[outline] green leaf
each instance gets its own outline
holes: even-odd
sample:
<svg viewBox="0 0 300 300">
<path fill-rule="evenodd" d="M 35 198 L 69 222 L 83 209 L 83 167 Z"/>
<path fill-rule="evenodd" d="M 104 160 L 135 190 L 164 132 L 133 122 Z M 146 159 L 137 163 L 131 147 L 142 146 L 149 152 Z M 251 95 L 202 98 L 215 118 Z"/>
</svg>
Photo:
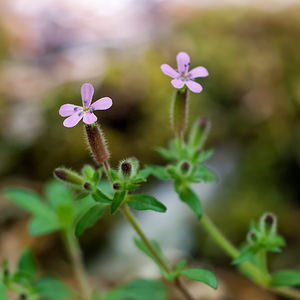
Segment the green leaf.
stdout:
<svg viewBox="0 0 300 300">
<path fill-rule="evenodd" d="M 41 201 L 40 197 L 37 194 L 25 189 L 17 188 L 10 188 L 12 189 L 7 189 L 5 192 L 5 196 L 13 201 L 16 205 L 29 212 L 37 216 L 44 217 L 48 218 L 49 214 L 49 207 Z"/>
<path fill-rule="evenodd" d="M 250 261 L 252 260 L 259 250 L 259 248 L 249 247 L 245 247 L 240 253 L 240 254 L 237 258 L 232 261 L 232 264 L 236 265 L 237 264 L 242 263 L 240 262 Z"/>
<path fill-rule="evenodd" d="M 56 181 L 51 181 L 46 184 L 45 191 L 46 196 L 52 207 L 56 210 L 57 210 L 59 206 L 68 206 L 72 207 L 72 196 L 68 187 L 60 182 Z"/>
<path fill-rule="evenodd" d="M 186 186 L 175 182 L 175 189 L 181 200 L 187 204 L 195 213 L 199 218 L 202 216 L 202 210 L 201 203 L 199 199 L 195 193 L 194 194 L 193 190 Z"/>
<path fill-rule="evenodd" d="M 163 157 L 168 160 L 172 160 L 176 159 L 176 155 L 171 151 L 165 148 L 161 147 L 155 147 L 155 150 Z"/>
<path fill-rule="evenodd" d="M 210 170 L 204 166 L 202 165 L 198 165 L 194 174 L 193 174 L 196 179 L 199 180 L 206 182 L 215 181 L 216 179 L 215 174 Z"/>
<path fill-rule="evenodd" d="M 166 211 L 166 207 L 160 202 L 155 198 L 149 195 L 143 194 L 132 194 L 127 197 L 127 201 L 129 206 L 134 209 L 139 210 L 151 210 L 159 212 L 164 212 Z"/>
<path fill-rule="evenodd" d="M 213 154 L 213 150 L 210 149 L 210 150 L 201 151 L 198 157 L 197 161 L 200 163 L 204 162 L 205 161 L 210 158 Z"/>
<path fill-rule="evenodd" d="M 72 291 L 62 282 L 56 279 L 45 277 L 44 277 L 35 282 L 34 287 L 40 296 L 44 298 L 51 299 L 61 299 L 68 298 L 72 296 Z"/>
<path fill-rule="evenodd" d="M 97 185 L 101 177 L 102 173 L 102 171 L 100 170 L 98 170 L 94 172 L 92 180 L 95 185 Z"/>
<path fill-rule="evenodd" d="M 8 299 L 5 292 L 5 287 L 2 280 L 0 280 L 0 299 L 3 300 L 8 300 Z"/>
<path fill-rule="evenodd" d="M 82 169 L 82 171 L 81 171 L 83 175 L 85 178 L 86 179 L 92 181 L 94 176 L 95 171 L 93 167 L 89 165 L 85 165 Z"/>
<path fill-rule="evenodd" d="M 81 235 L 87 228 L 93 226 L 104 214 L 107 208 L 107 206 L 102 204 L 96 204 L 87 211 L 81 218 L 78 222 L 75 229 L 75 232 L 77 236 Z"/>
<path fill-rule="evenodd" d="M 165 167 L 157 166 L 151 165 L 153 166 L 147 165 L 144 169 L 140 171 L 141 175 L 142 176 L 147 177 L 150 175 L 152 175 L 159 179 L 163 180 L 167 180 L 172 178 L 168 172 Z"/>
<path fill-rule="evenodd" d="M 119 192 L 115 192 L 114 199 L 113 197 L 113 202 L 111 206 L 111 214 L 114 214 L 122 203 L 124 201 L 126 193 L 125 191 L 121 191 Z"/>
<path fill-rule="evenodd" d="M 104 300 L 165 300 L 167 296 L 167 291 L 165 287 L 161 282 L 153 280 L 146 280 L 138 279 L 123 285 L 109 292 L 104 298 Z"/>
<path fill-rule="evenodd" d="M 74 204 L 74 216 L 75 218 L 79 218 L 87 212 L 91 207 L 95 205 L 95 202 L 91 195 L 87 195 L 87 196 L 81 199 L 75 201 Z"/>
<path fill-rule="evenodd" d="M 176 264 L 174 269 L 176 272 L 180 270 L 187 264 L 187 260 L 183 259 L 184 260 L 181 260 Z"/>
<path fill-rule="evenodd" d="M 49 220 L 47 219 L 36 217 L 32 219 L 29 224 L 29 231 L 32 236 L 37 236 L 51 233 L 59 230 L 62 228 L 60 222 L 56 219 L 54 219 L 49 222 Z"/>
<path fill-rule="evenodd" d="M 19 260 L 18 265 L 18 271 L 21 272 L 28 274 L 29 277 L 33 278 L 36 272 L 36 266 L 32 252 L 32 250 L 28 248 L 22 253 L 22 254 Z"/>
<path fill-rule="evenodd" d="M 96 201 L 100 203 L 111 203 L 112 201 L 113 200 L 99 189 L 97 189 L 92 195 L 92 196 L 94 199 Z"/>
<path fill-rule="evenodd" d="M 288 270 L 282 270 L 284 271 L 279 271 L 272 274 L 272 278 L 271 283 L 272 286 L 293 286 L 300 285 L 300 271 Z"/>
<path fill-rule="evenodd" d="M 144 253 L 151 259 L 155 262 L 158 267 L 159 267 L 160 271 L 164 277 L 169 278 L 168 274 L 165 271 L 161 264 L 152 254 L 146 246 L 142 240 L 136 238 L 135 237 L 134 242 L 138 249 L 142 251 Z M 152 246 L 158 254 L 159 256 L 161 261 L 168 265 L 169 263 L 167 259 L 163 254 L 161 249 L 159 245 L 156 241 L 152 240 L 150 242 Z"/>
<path fill-rule="evenodd" d="M 180 272 L 180 274 L 187 277 L 188 278 L 193 280 L 202 282 L 215 289 L 217 289 L 217 280 L 214 274 L 208 270 L 195 268 L 188 268 L 190 269 L 185 269 Z"/>
</svg>

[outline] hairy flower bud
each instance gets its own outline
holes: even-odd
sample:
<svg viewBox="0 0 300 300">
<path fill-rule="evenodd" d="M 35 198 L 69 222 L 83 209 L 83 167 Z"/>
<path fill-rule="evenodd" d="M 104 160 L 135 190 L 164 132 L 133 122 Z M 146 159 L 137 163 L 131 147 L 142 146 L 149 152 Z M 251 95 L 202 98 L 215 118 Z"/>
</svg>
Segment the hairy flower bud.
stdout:
<svg viewBox="0 0 300 300">
<path fill-rule="evenodd" d="M 130 162 L 126 161 L 122 162 L 120 167 L 121 171 L 124 176 L 130 176 L 131 174 L 132 166 Z"/>
<path fill-rule="evenodd" d="M 86 125 L 85 128 L 88 144 L 95 161 L 100 164 L 101 163 L 103 163 L 109 159 L 110 155 L 108 151 L 104 137 L 102 132 L 99 126 L 97 125 Z"/>
<path fill-rule="evenodd" d="M 91 190 L 90 189 L 91 186 L 89 182 L 85 182 L 84 184 L 84 188 L 87 190 Z"/>
<path fill-rule="evenodd" d="M 277 219 L 275 215 L 271 213 L 266 213 L 261 217 L 260 222 L 260 228 L 263 234 L 276 234 L 277 230 Z"/>
<path fill-rule="evenodd" d="M 247 236 L 247 240 L 250 245 L 256 244 L 255 243 L 257 239 L 257 236 L 255 232 L 251 231 L 250 231 Z"/>
<path fill-rule="evenodd" d="M 27 295 L 25 293 L 21 293 L 19 296 L 19 299 L 22 300 L 26 300 L 27 299 Z"/>
<path fill-rule="evenodd" d="M 270 227 L 274 222 L 274 216 L 272 214 L 268 214 L 265 216 L 265 220 L 266 224 L 268 224 Z"/>
<path fill-rule="evenodd" d="M 113 185 L 113 189 L 118 190 L 120 187 L 121 186 L 117 183 L 114 183 Z"/>
<path fill-rule="evenodd" d="M 182 89 L 177 90 L 175 97 L 173 101 L 172 109 L 171 113 L 172 125 L 173 129 L 178 136 L 181 136 L 184 132 L 186 128 L 187 118 L 188 98 L 187 91 L 186 87 L 183 91 Z"/>
<path fill-rule="evenodd" d="M 56 168 L 54 171 L 54 176 L 58 179 L 71 184 L 80 185 L 82 186 L 84 183 L 84 181 L 82 177 L 77 173 L 68 169 L 64 168 Z"/>
<path fill-rule="evenodd" d="M 182 171 L 186 173 L 187 172 L 189 171 L 190 167 L 190 163 L 186 161 L 182 162 L 180 167 Z"/>
</svg>

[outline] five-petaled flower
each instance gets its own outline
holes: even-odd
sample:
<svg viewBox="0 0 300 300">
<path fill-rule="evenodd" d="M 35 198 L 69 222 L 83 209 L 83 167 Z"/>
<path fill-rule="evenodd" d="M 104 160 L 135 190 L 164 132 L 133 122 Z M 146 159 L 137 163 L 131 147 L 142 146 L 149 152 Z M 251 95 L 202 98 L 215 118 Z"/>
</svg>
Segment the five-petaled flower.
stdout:
<svg viewBox="0 0 300 300">
<path fill-rule="evenodd" d="M 84 83 L 81 88 L 81 93 L 83 106 L 78 106 L 71 104 L 65 104 L 60 107 L 59 112 L 60 116 L 65 117 L 69 117 L 64 120 L 63 125 L 66 127 L 74 127 L 83 117 L 83 122 L 87 124 L 92 124 L 97 121 L 97 117 L 93 112 L 96 110 L 106 110 L 112 106 L 112 101 L 109 97 L 105 97 L 101 98 L 93 103 L 91 103 L 94 93 L 94 89 L 92 85 L 88 83 Z"/>
<path fill-rule="evenodd" d="M 207 77 L 209 74 L 206 68 L 200 66 L 195 68 L 190 71 L 188 70 L 190 63 L 190 58 L 188 54 L 184 52 L 179 52 L 176 56 L 178 69 L 175 70 L 167 64 L 162 64 L 161 67 L 162 72 L 171 77 L 174 78 L 171 82 L 174 87 L 178 89 L 182 88 L 186 84 L 187 86 L 192 92 L 199 93 L 203 90 L 202 86 L 198 83 L 194 81 L 195 78 L 202 77 Z"/>
</svg>

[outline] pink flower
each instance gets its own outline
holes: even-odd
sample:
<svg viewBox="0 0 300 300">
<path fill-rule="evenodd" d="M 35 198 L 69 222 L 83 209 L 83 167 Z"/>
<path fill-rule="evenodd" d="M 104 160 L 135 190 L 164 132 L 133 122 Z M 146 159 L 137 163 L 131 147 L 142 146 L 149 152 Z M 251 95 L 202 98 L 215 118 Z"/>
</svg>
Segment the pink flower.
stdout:
<svg viewBox="0 0 300 300">
<path fill-rule="evenodd" d="M 83 117 L 83 122 L 86 124 L 91 124 L 97 122 L 97 117 L 93 112 L 96 110 L 106 110 L 112 106 L 112 100 L 108 97 L 101 98 L 93 103 L 91 105 L 92 98 L 94 93 L 94 89 L 92 85 L 88 83 L 84 83 L 81 88 L 81 93 L 83 106 L 78 106 L 71 104 L 65 104 L 60 107 L 59 112 L 60 116 L 65 117 L 69 117 L 64 120 L 63 125 L 66 127 L 74 127 Z"/>
<path fill-rule="evenodd" d="M 203 90 L 202 86 L 198 83 L 194 81 L 195 78 L 202 77 L 207 77 L 209 74 L 206 68 L 200 66 L 195 68 L 190 71 L 188 70 L 190 63 L 190 58 L 188 54 L 184 52 L 179 52 L 176 57 L 177 61 L 178 70 L 175 70 L 167 64 L 162 64 L 161 67 L 162 72 L 171 77 L 174 78 L 171 82 L 174 87 L 178 89 L 182 88 L 186 84 L 187 86 L 192 92 L 199 93 Z"/>
</svg>

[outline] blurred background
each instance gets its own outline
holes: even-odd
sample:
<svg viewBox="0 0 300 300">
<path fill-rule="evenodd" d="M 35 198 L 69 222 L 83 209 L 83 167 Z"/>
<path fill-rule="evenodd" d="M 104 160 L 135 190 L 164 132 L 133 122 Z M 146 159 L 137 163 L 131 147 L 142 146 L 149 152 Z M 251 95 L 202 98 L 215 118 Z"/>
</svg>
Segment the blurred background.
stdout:
<svg viewBox="0 0 300 300">
<path fill-rule="evenodd" d="M 57 166 L 64 166 L 79 170 L 84 163 L 93 163 L 85 144 L 82 124 L 70 129 L 63 127 L 58 110 L 63 103 L 81 104 L 80 87 L 83 82 L 91 82 L 95 88 L 95 99 L 106 96 L 112 97 L 114 104 L 110 110 L 97 114 L 109 144 L 112 165 L 117 166 L 119 159 L 134 155 L 144 164 L 163 164 L 164 160 L 153 150 L 155 145 L 166 146 L 172 137 L 169 121 L 169 108 L 174 91 L 169 78 L 160 71 L 160 64 L 166 63 L 176 67 L 176 54 L 182 50 L 190 54 L 192 67 L 203 65 L 209 70 L 211 76 L 198 80 L 204 87 L 203 93 L 190 95 L 190 122 L 202 115 L 211 120 L 212 127 L 207 146 L 214 149 L 214 155 L 207 164 L 218 174 L 218 182 L 194 186 L 211 216 L 237 246 L 243 243 L 251 220 L 257 220 L 266 210 L 275 213 L 279 219 L 279 232 L 285 237 L 287 245 L 282 254 L 271 256 L 270 269 L 300 267 L 300 58 L 300 1 L 274 0 L 262 1 L 130 0 L 42 0 L 1 0 L 0 5 L 0 166 L 1 189 L 7 186 L 24 186 L 42 193 L 44 182 L 53 178 L 52 173 Z M 192 288 L 204 299 L 277 299 L 254 286 L 236 272 L 230 264 L 230 260 L 208 237 L 187 207 L 178 200 L 169 183 L 162 184 L 152 179 L 145 189 L 168 206 L 167 217 L 150 212 L 137 214 L 147 234 L 159 240 L 167 254 L 175 261 L 185 255 L 193 265 L 210 267 L 222 280 L 217 293 L 198 284 Z M 157 271 L 146 258 L 138 254 L 132 243 L 132 233 L 120 215 L 112 217 L 106 216 L 80 238 L 85 259 L 94 286 L 112 286 L 134 276 L 158 277 Z M 0 195 L 0 259 L 7 256 L 13 265 L 24 248 L 29 245 L 33 248 L 42 271 L 63 277 L 72 284 L 72 280 L 59 237 L 55 235 L 34 239 L 29 236 L 26 226 L 29 217 Z"/>
</svg>

